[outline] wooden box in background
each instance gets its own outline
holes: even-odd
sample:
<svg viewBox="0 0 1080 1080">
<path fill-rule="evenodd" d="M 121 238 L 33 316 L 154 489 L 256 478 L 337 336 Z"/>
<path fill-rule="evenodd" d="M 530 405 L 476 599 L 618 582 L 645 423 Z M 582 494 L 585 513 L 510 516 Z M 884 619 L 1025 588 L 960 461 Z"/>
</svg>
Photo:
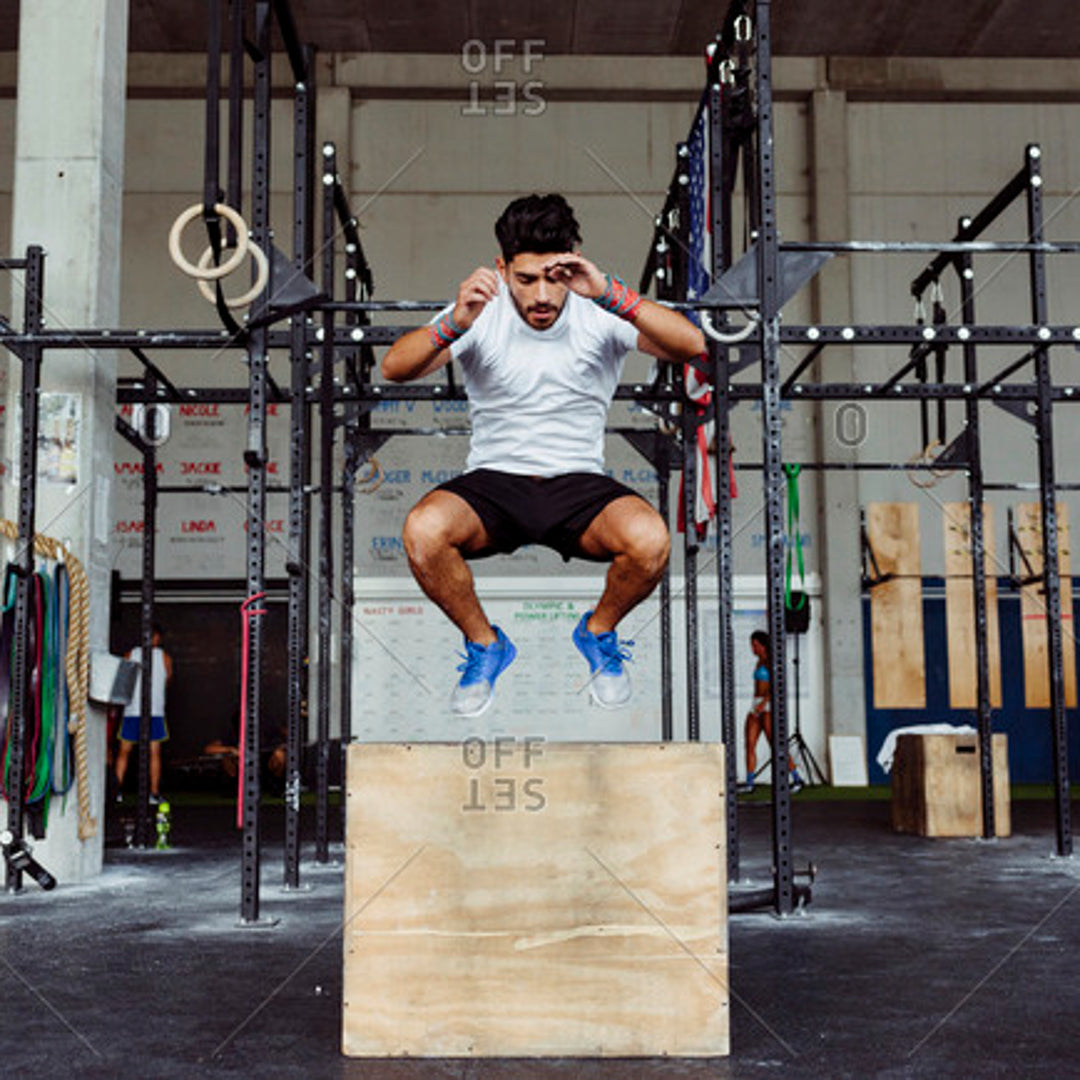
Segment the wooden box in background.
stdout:
<svg viewBox="0 0 1080 1080">
<path fill-rule="evenodd" d="M 902 735 L 898 738 L 892 770 L 892 824 L 895 831 L 935 837 L 976 837 L 982 835 L 982 814 L 978 743 L 977 735 L 928 734 L 924 735 Z M 992 735 L 995 834 L 1000 837 L 1011 835 L 1011 825 L 1007 738 L 1003 733 Z"/>
<path fill-rule="evenodd" d="M 730 1050 L 722 747 L 708 744 L 557 744 L 508 738 L 452 744 L 353 744 L 348 752 L 343 1051 L 352 1056 L 719 1056 Z"/>
</svg>

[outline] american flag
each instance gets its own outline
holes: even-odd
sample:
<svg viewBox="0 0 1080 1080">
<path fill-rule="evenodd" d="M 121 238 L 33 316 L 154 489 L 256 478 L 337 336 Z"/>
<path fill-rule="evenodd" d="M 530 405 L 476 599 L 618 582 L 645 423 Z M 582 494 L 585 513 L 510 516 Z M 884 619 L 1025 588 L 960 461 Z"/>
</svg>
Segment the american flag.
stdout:
<svg viewBox="0 0 1080 1080">
<path fill-rule="evenodd" d="M 687 299 L 698 299 L 707 292 L 711 284 L 709 269 L 712 264 L 711 238 L 709 231 L 710 198 L 708 109 L 702 106 L 695 121 L 688 142 L 690 193 L 687 280 Z M 711 386 L 704 373 L 692 363 L 686 365 L 684 370 L 687 394 L 698 407 L 698 423 L 696 433 L 698 463 L 693 517 L 698 537 L 704 537 L 710 520 L 716 513 L 711 455 L 709 449 L 715 427 L 714 421 L 708 416 L 712 400 Z M 679 528 L 685 529 L 685 490 L 680 488 L 679 513 Z M 732 498 L 737 495 L 733 471 L 729 471 L 729 481 Z M 687 312 L 688 316 L 700 324 L 698 313 Z"/>
</svg>

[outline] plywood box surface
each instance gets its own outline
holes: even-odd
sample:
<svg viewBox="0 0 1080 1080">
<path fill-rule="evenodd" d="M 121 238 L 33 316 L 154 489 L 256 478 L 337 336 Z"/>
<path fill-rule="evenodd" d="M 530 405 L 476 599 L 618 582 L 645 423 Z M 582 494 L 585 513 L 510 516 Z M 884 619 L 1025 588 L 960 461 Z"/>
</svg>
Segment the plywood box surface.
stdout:
<svg viewBox="0 0 1080 1080">
<path fill-rule="evenodd" d="M 457 744 L 355 744 L 349 748 L 345 917 L 343 1050 L 354 1056 L 716 1056 L 729 1052 L 722 747 L 706 744 L 551 744 L 508 739 Z"/>
<path fill-rule="evenodd" d="M 898 737 L 892 772 L 892 824 L 895 831 L 935 837 L 976 837 L 982 835 L 983 825 L 978 743 L 977 735 L 913 734 Z M 1010 836 L 1011 824 L 1007 737 L 999 733 L 992 736 L 995 836 Z"/>
<path fill-rule="evenodd" d="M 869 503 L 866 508 L 867 536 L 881 574 L 892 578 L 871 588 L 871 638 L 874 704 L 876 708 L 925 708 L 926 701 L 921 569 L 921 548 L 918 504 L 912 503 Z"/>
<path fill-rule="evenodd" d="M 1027 708 L 1049 708 L 1051 704 L 1049 646 L 1046 599 L 1041 575 L 1044 568 L 1043 536 L 1041 506 L 1037 502 L 1018 505 L 1016 531 L 1026 564 L 1037 579 L 1021 587 L 1021 620 L 1024 662 L 1025 704 Z M 1068 505 L 1063 503 L 1056 507 L 1059 570 L 1062 586 L 1060 596 L 1061 629 L 1063 642 L 1063 673 L 1065 704 L 1068 709 L 1077 706 L 1077 689 L 1074 628 L 1071 580 L 1071 547 Z"/>
<path fill-rule="evenodd" d="M 954 709 L 974 709 L 978 707 L 977 656 L 970 504 L 956 502 L 943 504 L 943 519 L 945 534 L 946 614 L 950 707 Z M 983 508 L 984 548 L 983 572 L 985 584 L 989 689 L 990 703 L 993 708 L 1001 708 L 1002 696 L 996 566 L 994 555 L 994 506 L 987 503 Z"/>
</svg>

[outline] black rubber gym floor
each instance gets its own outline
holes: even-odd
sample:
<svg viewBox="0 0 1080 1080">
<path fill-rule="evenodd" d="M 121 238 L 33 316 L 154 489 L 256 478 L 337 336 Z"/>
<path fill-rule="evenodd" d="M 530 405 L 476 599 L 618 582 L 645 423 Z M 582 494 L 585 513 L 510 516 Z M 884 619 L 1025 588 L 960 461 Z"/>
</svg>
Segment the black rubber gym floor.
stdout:
<svg viewBox="0 0 1080 1080">
<path fill-rule="evenodd" d="M 892 834 L 888 802 L 818 802 L 795 798 L 794 829 L 798 862 L 813 861 L 820 871 L 807 913 L 780 920 L 768 914 L 733 915 L 730 923 L 732 1056 L 724 1060 L 351 1060 L 340 1057 L 342 867 L 303 863 L 306 892 L 282 892 L 280 843 L 270 807 L 265 838 L 263 916 L 280 920 L 274 928 L 238 928 L 239 850 L 230 807 L 174 804 L 174 850 L 160 853 L 109 847 L 105 874 L 91 884 L 0 897 L 0 1075 L 115 1077 L 337 1077 L 369 1080 L 688 1077 L 1063 1077 L 1080 1075 L 1080 858 L 1053 858 L 1053 807 L 1049 801 L 1013 802 L 1013 837 L 998 841 L 932 840 Z M 753 804 L 741 811 L 744 878 L 764 882 L 769 862 L 769 813 Z"/>
</svg>

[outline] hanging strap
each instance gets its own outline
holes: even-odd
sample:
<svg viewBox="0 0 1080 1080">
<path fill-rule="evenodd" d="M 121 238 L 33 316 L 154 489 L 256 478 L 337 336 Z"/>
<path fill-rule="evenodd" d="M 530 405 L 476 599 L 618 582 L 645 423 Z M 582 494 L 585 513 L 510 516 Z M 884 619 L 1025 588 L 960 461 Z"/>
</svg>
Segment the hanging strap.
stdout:
<svg viewBox="0 0 1080 1080">
<path fill-rule="evenodd" d="M 33 616 L 35 628 L 34 664 L 31 679 L 33 697 L 32 728 L 27 766 L 26 803 L 37 802 L 44 793 L 41 789 L 40 774 L 42 761 L 47 757 L 47 733 L 45 729 L 45 706 L 47 676 L 45 660 L 48 644 L 48 624 L 46 616 L 48 604 L 47 581 L 39 570 L 34 576 L 34 597 Z"/>
<path fill-rule="evenodd" d="M 49 799 L 51 794 L 54 704 L 55 666 L 52 654 L 53 640 L 52 612 L 54 601 L 49 576 L 40 569 L 35 575 L 35 616 L 37 624 L 36 669 L 33 682 L 35 687 L 35 725 L 32 770 L 28 770 L 27 804 L 40 804 L 42 831 L 47 827 Z"/>
<path fill-rule="evenodd" d="M 40 726 L 40 651 L 41 626 L 39 614 L 40 604 L 40 583 L 36 573 L 30 578 L 30 611 L 27 626 L 27 638 L 26 653 L 30 667 L 25 693 L 26 720 L 23 735 L 23 752 L 24 802 L 31 801 L 34 764 L 37 754 Z M 5 749 L 5 777 L 11 777 L 10 742 Z M 6 779 L 5 790 L 10 790 L 10 779 Z"/>
<path fill-rule="evenodd" d="M 785 464 L 783 468 L 787 486 L 787 524 L 788 540 L 786 558 L 785 587 L 785 607 L 789 610 L 799 610 L 805 605 L 806 599 L 804 589 L 799 592 L 796 606 L 792 606 L 793 557 L 798 569 L 801 586 L 805 581 L 804 557 L 800 527 L 800 506 L 798 480 L 801 470 L 801 464 Z"/>
</svg>

